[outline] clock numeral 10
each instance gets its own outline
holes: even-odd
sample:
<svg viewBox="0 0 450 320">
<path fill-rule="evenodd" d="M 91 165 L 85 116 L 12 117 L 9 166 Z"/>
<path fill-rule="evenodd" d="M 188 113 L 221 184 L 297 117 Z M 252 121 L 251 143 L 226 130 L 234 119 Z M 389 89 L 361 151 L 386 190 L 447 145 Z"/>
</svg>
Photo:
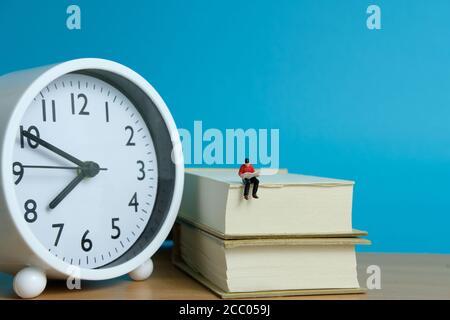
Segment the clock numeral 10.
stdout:
<svg viewBox="0 0 450 320">
<path fill-rule="evenodd" d="M 38 147 L 39 145 L 40 144 L 28 138 L 25 138 L 23 135 L 24 129 L 22 125 L 20 127 L 20 142 L 21 148 L 24 148 L 25 144 L 25 139 L 27 140 L 27 144 L 28 144 L 30 148 L 34 149 Z M 35 126 L 30 126 L 27 131 L 36 136 L 39 138 L 40 136 L 38 128 Z"/>
<path fill-rule="evenodd" d="M 24 205 L 25 211 L 24 217 L 26 221 L 26 222 L 31 223 L 35 222 L 37 220 L 38 216 L 36 211 L 37 207 L 37 206 L 36 202 L 32 199 L 30 199 L 26 201 Z"/>
<path fill-rule="evenodd" d="M 44 98 L 42 101 L 42 111 L 43 121 L 46 122 L 47 120 L 46 104 L 46 100 Z M 52 121 L 55 122 L 56 122 L 56 115 L 55 100 L 51 100 L 52 110 Z"/>
<path fill-rule="evenodd" d="M 138 210 L 139 202 L 138 204 L 137 197 L 137 193 L 135 192 L 128 205 L 128 206 L 133 207 L 134 207 L 134 211 L 137 212 Z"/>
<path fill-rule="evenodd" d="M 91 250 L 93 246 L 93 244 L 91 240 L 87 238 L 87 234 L 88 235 L 90 231 L 88 229 L 83 235 L 81 241 L 81 247 L 83 251 L 87 252 Z"/>
</svg>

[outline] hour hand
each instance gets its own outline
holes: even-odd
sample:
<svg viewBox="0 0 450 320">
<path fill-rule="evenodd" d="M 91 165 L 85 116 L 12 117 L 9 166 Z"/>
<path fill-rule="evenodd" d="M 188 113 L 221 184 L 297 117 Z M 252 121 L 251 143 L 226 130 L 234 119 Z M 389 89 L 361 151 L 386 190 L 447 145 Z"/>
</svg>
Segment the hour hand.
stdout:
<svg viewBox="0 0 450 320">
<path fill-rule="evenodd" d="M 60 193 L 50 202 L 49 207 L 50 209 L 54 209 L 74 188 L 83 180 L 85 176 L 83 172 L 80 172 Z"/>
<path fill-rule="evenodd" d="M 80 170 L 78 174 L 59 194 L 50 202 L 49 207 L 50 209 L 54 209 L 76 186 L 85 178 L 93 178 L 98 174 L 100 170 L 106 170 L 106 168 L 101 168 L 97 163 L 90 161 L 86 161 L 83 165 L 79 170 Z"/>
</svg>

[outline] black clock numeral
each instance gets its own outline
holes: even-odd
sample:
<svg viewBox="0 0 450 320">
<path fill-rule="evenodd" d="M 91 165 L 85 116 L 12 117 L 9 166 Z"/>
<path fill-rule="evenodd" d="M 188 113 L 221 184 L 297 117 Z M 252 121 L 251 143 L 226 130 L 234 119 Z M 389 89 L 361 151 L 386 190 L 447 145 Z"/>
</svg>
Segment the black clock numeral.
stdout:
<svg viewBox="0 0 450 320">
<path fill-rule="evenodd" d="M 137 179 L 141 181 L 144 180 L 145 176 L 145 165 L 143 161 L 139 160 L 138 159 L 137 163 L 140 167 L 139 169 L 140 175 L 138 175 Z"/>
<path fill-rule="evenodd" d="M 42 101 L 42 113 L 43 121 L 46 122 L 47 120 L 46 102 L 46 101 L 44 98 Z M 51 100 L 52 110 L 52 121 L 55 122 L 56 122 L 56 113 L 55 100 Z"/>
<path fill-rule="evenodd" d="M 74 95 L 75 94 L 71 93 L 71 107 L 72 113 L 74 116 L 75 112 L 75 100 Z"/>
<path fill-rule="evenodd" d="M 23 135 L 24 130 L 25 131 L 22 125 L 20 127 L 20 142 L 21 148 L 24 148 L 25 146 L 25 139 L 27 140 L 27 144 L 28 144 L 30 148 L 34 149 L 38 147 L 39 145 L 39 143 L 34 141 L 29 138 L 25 138 Z M 37 127 L 32 125 L 26 131 L 31 132 L 29 133 L 33 134 L 39 138 L 40 136 L 39 131 Z"/>
<path fill-rule="evenodd" d="M 130 126 L 126 126 L 125 129 L 125 131 L 129 131 L 130 133 L 129 139 L 128 140 L 126 144 L 126 146 L 135 146 L 135 144 L 132 140 L 134 135 L 134 129 Z"/>
<path fill-rule="evenodd" d="M 83 235 L 82 239 L 81 240 L 81 247 L 83 251 L 87 252 L 91 250 L 93 246 L 93 244 L 91 240 L 87 238 L 87 234 L 88 235 L 90 231 L 88 229 Z"/>
<path fill-rule="evenodd" d="M 32 199 L 30 199 L 26 201 L 24 205 L 25 211 L 24 217 L 26 221 L 26 222 L 31 223 L 35 222 L 37 220 L 38 216 L 36 211 L 37 207 L 37 206 L 36 202 Z"/>
<path fill-rule="evenodd" d="M 137 193 L 135 192 L 128 205 L 128 206 L 133 207 L 134 207 L 134 211 L 137 212 L 138 210 L 139 202 L 138 204 L 137 197 Z"/>
<path fill-rule="evenodd" d="M 15 182 L 16 186 L 21 181 L 24 174 L 24 169 L 21 163 L 19 162 L 14 162 L 12 166 L 12 170 L 14 175 L 18 177 Z"/>
<path fill-rule="evenodd" d="M 109 122 L 109 106 L 107 100 L 105 103 L 105 110 L 106 122 Z"/>
<path fill-rule="evenodd" d="M 121 234 L 121 230 L 120 229 L 115 223 L 119 221 L 121 219 L 117 218 L 112 218 L 112 229 L 116 231 L 116 234 L 115 235 L 111 235 L 112 240 L 113 239 L 117 239 L 119 238 Z"/>
<path fill-rule="evenodd" d="M 83 103 L 81 109 L 78 113 L 78 115 L 87 115 L 91 114 L 87 111 L 85 110 L 87 106 L 88 102 L 88 99 L 86 95 L 82 93 L 81 93 L 77 95 L 77 99 L 82 99 L 83 101 Z M 71 93 L 71 110 L 73 115 L 77 114 L 76 113 L 75 102 L 75 97 L 74 93 Z"/>
<path fill-rule="evenodd" d="M 58 228 L 58 231 L 56 239 L 54 243 L 55 248 L 58 244 L 64 227 L 64 224 L 62 223 L 58 223 L 60 224 L 52 224 L 52 228 Z"/>
</svg>

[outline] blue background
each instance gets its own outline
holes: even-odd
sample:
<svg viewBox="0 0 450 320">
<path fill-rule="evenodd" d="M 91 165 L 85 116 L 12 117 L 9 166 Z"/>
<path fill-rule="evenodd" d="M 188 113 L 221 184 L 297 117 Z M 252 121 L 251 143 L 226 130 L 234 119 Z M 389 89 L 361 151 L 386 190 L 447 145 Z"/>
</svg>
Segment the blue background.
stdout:
<svg viewBox="0 0 450 320">
<path fill-rule="evenodd" d="M 280 165 L 295 172 L 357 180 L 354 202 L 354 226 L 369 231 L 373 246 L 362 250 L 397 252 L 421 252 L 450 253 L 450 197 L 450 27 L 448 23 L 450 1 L 362 1 L 238 0 L 84 1 L 1 1 L 0 8 L 0 73 L 82 57 L 100 57 L 118 61 L 138 71 L 152 83 L 168 104 L 179 127 L 192 129 L 194 120 L 202 120 L 204 128 L 280 128 Z M 66 7 L 72 3 L 80 5 L 82 13 L 82 31 L 69 31 L 66 27 Z M 382 30 L 372 31 L 366 28 L 366 8 L 374 2 L 382 9 Z"/>
</svg>

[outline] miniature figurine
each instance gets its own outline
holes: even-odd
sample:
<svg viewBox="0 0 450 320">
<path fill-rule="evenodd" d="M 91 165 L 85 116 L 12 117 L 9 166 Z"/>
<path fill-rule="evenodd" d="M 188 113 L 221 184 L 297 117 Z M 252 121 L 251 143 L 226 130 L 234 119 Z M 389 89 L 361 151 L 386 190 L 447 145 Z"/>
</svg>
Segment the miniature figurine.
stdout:
<svg viewBox="0 0 450 320">
<path fill-rule="evenodd" d="M 253 184 L 252 197 L 256 199 L 258 199 L 257 192 L 259 184 L 259 180 L 257 178 L 258 174 L 255 170 L 252 164 L 250 163 L 248 158 L 245 158 L 245 163 L 241 165 L 238 175 L 243 179 L 244 187 L 244 196 L 245 200 L 249 200 L 249 196 L 250 185 Z"/>
</svg>

